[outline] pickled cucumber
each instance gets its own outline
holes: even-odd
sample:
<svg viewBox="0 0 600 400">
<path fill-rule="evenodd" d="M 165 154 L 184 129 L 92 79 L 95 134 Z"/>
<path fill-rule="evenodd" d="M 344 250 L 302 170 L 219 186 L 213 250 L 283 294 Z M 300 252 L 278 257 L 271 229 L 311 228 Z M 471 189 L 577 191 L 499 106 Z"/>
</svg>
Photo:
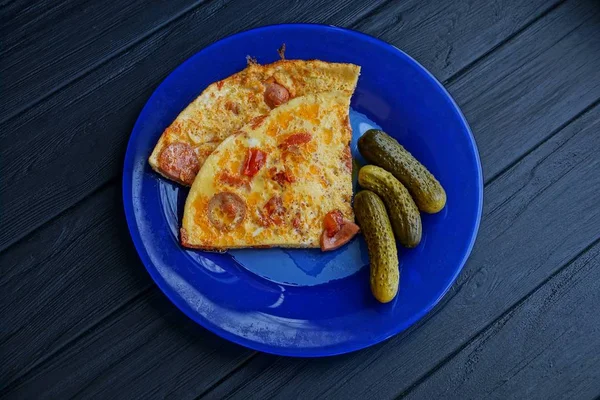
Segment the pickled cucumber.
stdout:
<svg viewBox="0 0 600 400">
<path fill-rule="evenodd" d="M 367 243 L 370 262 L 370 287 L 375 298 L 383 304 L 392 301 L 398 292 L 399 280 L 399 272 L 398 253 L 391 224 L 383 202 L 373 191 L 363 190 L 356 195 L 354 201 L 354 207 L 356 218 Z"/>
<path fill-rule="evenodd" d="M 414 201 L 409 192 L 400 181 L 391 174 L 382 168 L 372 165 L 368 165 L 361 168 L 359 172 L 358 179 L 359 184 L 364 188 L 375 192 L 385 203 L 396 239 L 404 246 L 410 248 L 416 247 L 421 242 L 422 228 L 421 219 L 419 211 Z"/>
<path fill-rule="evenodd" d="M 394 139 L 381 130 L 370 129 L 358 140 L 358 147 L 361 154 L 371 163 L 383 168 L 393 174 L 408 190 L 412 196 L 419 210 L 428 213 L 436 213 L 443 209 L 446 203 L 446 194 L 442 186 L 432 174 L 402 146 Z"/>
</svg>

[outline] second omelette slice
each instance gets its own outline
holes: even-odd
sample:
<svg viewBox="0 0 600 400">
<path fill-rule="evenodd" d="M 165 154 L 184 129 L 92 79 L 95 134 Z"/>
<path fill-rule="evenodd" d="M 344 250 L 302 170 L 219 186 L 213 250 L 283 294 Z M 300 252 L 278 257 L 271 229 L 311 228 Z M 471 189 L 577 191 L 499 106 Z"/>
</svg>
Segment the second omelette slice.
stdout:
<svg viewBox="0 0 600 400">
<path fill-rule="evenodd" d="M 350 64 L 325 62 L 317 60 L 282 60 L 271 64 L 261 65 L 251 62 L 246 69 L 227 78 L 209 85 L 195 100 L 184 109 L 170 126 L 162 134 L 149 159 L 149 163 L 155 171 L 170 179 L 186 185 L 191 185 L 198 171 L 212 151 L 217 148 L 224 139 L 237 131 L 255 117 L 269 113 L 274 108 L 286 103 L 288 100 L 306 95 L 332 91 L 348 91 L 350 97 L 357 84 L 360 67 Z"/>
<path fill-rule="evenodd" d="M 351 205 L 352 191 L 352 161 L 349 144 L 352 136 L 348 113 L 350 97 L 349 92 L 328 92 L 295 98 L 275 109 L 266 116 L 258 117 L 236 134 L 227 138 L 207 159 L 195 180 L 186 201 L 181 232 L 181 241 L 184 246 L 212 250 L 251 247 L 321 247 L 324 251 L 336 248 L 345 243 L 358 232 Z"/>
</svg>

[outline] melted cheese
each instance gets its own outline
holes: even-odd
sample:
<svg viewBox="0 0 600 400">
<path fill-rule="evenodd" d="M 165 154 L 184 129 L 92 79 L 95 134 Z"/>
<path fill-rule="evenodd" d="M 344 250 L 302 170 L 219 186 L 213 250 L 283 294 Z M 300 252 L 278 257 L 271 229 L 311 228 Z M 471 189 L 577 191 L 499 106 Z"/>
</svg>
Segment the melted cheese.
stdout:
<svg viewBox="0 0 600 400">
<path fill-rule="evenodd" d="M 248 125 L 242 128 L 240 134 L 229 137 L 209 156 L 196 178 L 186 201 L 182 227 L 182 238 L 185 246 L 212 249 L 220 249 L 259 246 L 302 247 L 319 247 L 319 241 L 323 228 L 323 218 L 329 212 L 336 209 L 340 210 L 346 219 L 355 220 L 350 202 L 352 195 L 352 178 L 344 160 L 351 138 L 351 127 L 347 124 L 350 95 L 346 92 L 330 92 L 296 98 L 273 110 L 259 126 Z M 245 219 L 236 228 L 226 231 L 216 229 L 208 216 L 208 204 L 212 196 L 222 192 L 232 192 L 242 199 L 246 207 Z M 244 164 L 250 147 L 266 152 L 266 162 L 253 178 L 241 175 L 240 166 Z M 267 203 L 274 197 L 280 198 L 283 211 L 277 223 L 269 222 L 265 224 L 264 216 Z M 296 145 L 292 150 L 283 145 L 286 139 L 298 133 L 311 134 L 310 141 Z M 243 179 L 243 184 L 218 178 L 223 171 L 237 175 L 236 178 Z M 280 182 L 274 178 L 276 173 L 285 174 L 291 182 L 284 180 Z"/>
<path fill-rule="evenodd" d="M 251 64 L 244 70 L 225 79 L 209 85 L 176 119 L 162 134 L 149 159 L 151 167 L 161 174 L 158 158 L 161 152 L 165 147 L 174 142 L 183 142 L 191 145 L 198 157 L 198 162 L 201 167 L 206 159 L 221 142 L 258 116 L 268 114 L 271 110 L 264 100 L 265 83 L 272 80 L 285 87 L 291 98 L 312 94 L 334 91 L 345 91 L 347 96 L 351 96 L 356 86 L 361 67 L 352 64 L 330 63 L 317 60 L 282 60 L 271 64 L 265 65 Z M 311 124 L 318 124 L 318 105 L 313 104 L 297 110 L 307 123 L 306 128 Z M 279 118 L 268 133 L 272 136 L 277 136 L 279 129 L 286 130 L 294 118 L 290 114 L 280 114 Z"/>
</svg>

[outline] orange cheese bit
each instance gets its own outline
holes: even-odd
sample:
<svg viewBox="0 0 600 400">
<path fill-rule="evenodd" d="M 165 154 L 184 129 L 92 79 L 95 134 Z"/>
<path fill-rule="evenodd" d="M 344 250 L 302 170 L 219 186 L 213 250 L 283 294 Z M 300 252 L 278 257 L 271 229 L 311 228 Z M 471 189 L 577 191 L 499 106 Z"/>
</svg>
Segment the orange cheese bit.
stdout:
<svg viewBox="0 0 600 400">
<path fill-rule="evenodd" d="M 289 113 L 280 113 L 277 118 L 276 120 L 277 124 L 280 128 L 284 130 L 288 128 L 289 125 L 293 118 L 293 116 Z"/>
<path fill-rule="evenodd" d="M 318 104 L 309 104 L 303 105 L 298 109 L 297 115 L 303 119 L 312 123 L 316 125 L 319 121 L 318 120 L 319 110 L 320 108 Z"/>
<path fill-rule="evenodd" d="M 331 129 L 324 129 L 324 137 L 323 139 L 325 144 L 330 145 L 333 139 L 333 133 Z"/>
<path fill-rule="evenodd" d="M 213 230 L 213 226 L 208 219 L 208 207 L 209 199 L 205 196 L 198 196 L 198 198 L 194 200 L 193 207 L 194 215 L 194 221 L 198 227 L 204 230 L 208 229 Z"/>
</svg>

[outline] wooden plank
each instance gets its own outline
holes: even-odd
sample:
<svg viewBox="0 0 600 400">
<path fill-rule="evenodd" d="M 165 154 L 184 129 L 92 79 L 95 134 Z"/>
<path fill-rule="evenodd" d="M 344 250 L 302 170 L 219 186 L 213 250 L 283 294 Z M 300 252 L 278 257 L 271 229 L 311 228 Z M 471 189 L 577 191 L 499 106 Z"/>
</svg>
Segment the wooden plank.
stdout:
<svg viewBox="0 0 600 400">
<path fill-rule="evenodd" d="M 3 39 L 3 45 L 0 49 L 0 54 L 3 54 L 10 46 L 11 38 L 14 38 L 11 33 L 14 32 L 25 25 L 31 23 L 38 23 L 46 18 L 50 19 L 58 13 L 58 9 L 62 8 L 66 1 L 41 0 L 34 2 L 27 0 L 4 0 L 0 5 L 0 34 Z"/>
<path fill-rule="evenodd" d="M 278 3 L 265 8 L 260 0 L 235 0 L 223 9 L 219 1 L 210 2 L 199 12 L 188 13 L 107 62 L 32 109 L 5 124 L 0 135 L 0 174 L 3 178 L 0 182 L 0 194 L 3 199 L 4 227 L 0 232 L 0 251 L 94 191 L 107 182 L 120 176 L 124 149 L 137 116 L 152 91 L 161 80 L 180 63 L 210 43 L 233 32 L 270 23 L 299 20 L 345 25 L 351 25 L 375 7 L 379 2 L 313 0 L 300 3 Z M 261 9 L 261 13 L 250 13 L 251 9 Z M 35 198 L 24 194 L 38 192 Z M 239 15 L 248 15 L 242 22 Z"/>
<path fill-rule="evenodd" d="M 3 96 L 0 97 L 0 120 L 4 121 L 24 108 L 81 76 L 100 63 L 120 53 L 162 25 L 168 23 L 182 14 L 199 7 L 206 0 L 161 0 L 149 2 L 141 0 L 123 2 L 86 0 L 68 0 L 59 2 L 40 1 L 20 10 L 7 10 L 6 25 L 1 26 L 3 45 L 0 53 Z"/>
<path fill-rule="evenodd" d="M 227 342 L 200 327 L 186 317 L 170 303 L 157 288 L 125 305 L 120 312 L 104 324 L 90 328 L 85 335 L 52 358 L 51 363 L 45 363 L 0 393 L 11 398 L 59 399 L 70 398 L 164 398 L 189 399 L 214 384 L 234 366 L 244 361 L 249 351 Z"/>
<path fill-rule="evenodd" d="M 519 398 L 536 399 L 591 399 L 600 394 L 600 291 L 598 287 L 600 280 L 600 246 L 597 242 L 592 248 L 563 270 L 479 335 L 446 364 L 408 394 L 408 399 L 474 399 L 478 398 L 497 399 Z"/>
<path fill-rule="evenodd" d="M 573 0 L 563 4 L 550 14 L 533 25 L 525 32 L 484 60 L 462 78 L 449 85 L 449 90 L 458 102 L 474 130 L 483 164 L 485 178 L 491 178 L 525 154 L 534 146 L 594 102 L 600 98 L 600 59 L 597 55 L 600 48 L 600 9 L 595 2 L 588 0 Z"/>
<path fill-rule="evenodd" d="M 240 25 L 236 16 L 253 7 L 254 3 L 237 0 L 222 10 L 210 2 L 203 13 L 193 13 L 176 21 L 132 48 L 126 54 L 112 59 L 81 79 L 8 124 L 5 131 L 12 132 L 10 145 L 0 146 L 0 173 L 14 181 L 11 185 L 0 182 L 0 193 L 7 192 L 7 228 L 0 233 L 0 250 L 94 191 L 103 183 L 120 175 L 121 157 L 132 125 L 153 87 L 183 60 L 207 44 L 231 32 L 259 25 L 290 20 L 304 20 L 351 26 L 375 7 L 377 3 L 355 1 L 354 5 L 341 1 L 329 2 L 314 0 L 309 3 L 295 4 L 290 10 L 284 5 L 271 6 L 259 16 L 253 16 Z M 539 2 L 528 2 L 533 8 L 523 13 L 501 13 L 502 22 L 474 26 L 467 22 L 488 15 L 458 13 L 459 25 L 473 26 L 474 31 L 457 30 L 453 33 L 455 52 L 467 38 L 484 31 L 496 34 L 509 30 L 506 26 L 510 24 L 513 32 L 531 19 L 533 11 L 541 8 Z M 400 45 L 408 45 L 419 37 L 431 37 L 433 42 L 441 34 L 425 24 L 421 30 L 411 30 L 407 41 L 396 41 Z M 575 70 L 588 71 L 600 60 L 589 60 L 593 65 L 574 65 L 566 69 L 564 81 Z M 475 52 L 484 54 L 502 39 L 480 42 Z M 30 198 L 21 199 L 20 195 L 34 189 L 38 189 L 43 201 L 34 201 Z M 565 113 L 578 111 L 586 97 L 565 105 Z M 433 14 L 436 25 L 442 26 L 451 13 Z M 418 48 L 414 56 L 425 59 L 431 52 L 426 48 Z M 386 9 L 377 13 L 380 19 L 393 19 Z M 425 9 L 432 14 L 437 7 L 437 2 L 430 2 Z M 61 109 L 62 118 L 56 122 L 53 117 L 57 109 Z M 378 35 L 380 31 L 376 28 L 366 30 L 370 34 Z M 76 169 L 64 160 L 78 161 Z M 399 3 L 397 12 L 403 12 L 404 3 Z M 513 9 L 507 1 L 503 10 Z M 452 63 L 453 69 L 459 66 L 459 60 Z M 460 65 L 464 66 L 473 60 L 467 59 Z M 389 25 L 381 25 L 383 34 Z M 40 149 L 40 143 L 44 143 L 47 148 Z M 178 40 L 172 40 L 176 31 Z M 580 90 L 593 92 L 593 88 Z M 516 4 L 522 4 L 517 0 L 511 0 Z M 143 71 L 144 79 L 138 78 Z M 346 7 L 341 11 L 342 2 Z"/>
<path fill-rule="evenodd" d="M 358 23 L 354 29 L 373 35 L 394 45 L 414 57 L 440 80 L 444 82 L 480 58 L 493 50 L 534 21 L 543 16 L 563 1 L 520 1 L 505 0 L 490 2 L 476 2 L 454 1 L 445 2 L 410 0 L 392 0 Z"/>
<path fill-rule="evenodd" d="M 115 56 L 162 25 L 168 23 L 182 14 L 200 7 L 206 0 L 142 1 L 130 1 L 123 4 L 109 1 L 71 0 L 60 2 L 40 1 L 29 7 L 13 5 L 1 14 L 0 20 L 5 22 L 0 28 L 4 40 L 0 53 L 3 62 L 0 68 L 0 73 L 7 78 L 3 80 L 5 96 L 0 99 L 0 121 L 5 119 L 67 84 L 109 58 Z M 446 70 L 454 74 L 456 61 L 473 60 L 494 43 L 510 35 L 518 26 L 513 21 L 527 21 L 544 12 L 553 2 L 539 0 L 517 4 L 498 4 L 493 7 L 460 3 L 449 3 L 440 7 L 428 2 L 424 7 L 417 7 L 415 0 L 405 2 L 392 1 L 380 12 L 360 24 L 358 28 L 385 32 L 384 38 L 394 39 L 402 29 L 404 36 L 415 40 L 407 41 L 409 51 L 418 46 L 429 49 L 428 55 L 435 56 L 431 62 L 434 72 Z M 437 14 L 444 18 L 442 22 L 445 30 L 436 36 L 412 35 L 416 32 L 413 28 L 429 21 L 432 14 Z M 472 35 L 464 41 L 466 46 L 459 46 L 459 52 L 455 51 L 452 44 L 462 31 L 477 31 L 484 24 L 489 25 L 485 35 Z M 456 21 L 463 19 L 456 14 L 468 14 L 473 17 L 466 20 L 467 26 L 456 26 Z M 395 18 L 380 18 L 382 13 L 395 13 Z M 405 23 L 397 23 L 410 21 L 410 27 Z"/>
<path fill-rule="evenodd" d="M 78 205 L 71 212 L 64 214 L 0 256 L 3 273 L 0 277 L 0 304 L 2 308 L 3 328 L 0 332 L 3 356 L 10 359 L 10 363 L 0 363 L 0 381 L 4 385 L 9 383 L 51 353 L 61 348 L 74 336 L 83 332 L 105 315 L 152 285 L 152 281 L 141 264 L 132 246 L 122 213 L 116 212 L 122 203 L 117 185 L 113 185 Z"/>
<path fill-rule="evenodd" d="M 168 343 L 164 343 L 160 346 L 164 346 L 168 345 Z M 161 380 L 157 377 L 155 376 L 152 378 L 157 379 L 160 381 Z M 173 357 L 176 358 L 177 358 L 178 355 L 177 354 Z M 101 295 L 101 293 L 96 293 L 97 295 Z M 39 379 L 43 379 L 38 377 L 36 380 Z M 44 363 L 44 365 L 49 365 L 46 363 Z M 233 363 L 229 365 L 236 365 Z M 95 285 L 89 285 L 93 287 Z M 173 329 L 171 326 L 169 329 Z M 145 315 L 145 314 L 141 316 L 144 317 Z M 123 326 L 125 326 L 124 324 Z M 49 361 L 51 361 L 50 359 Z M 43 367 L 42 365 L 41 367 Z M 90 345 L 91 347 L 91 344 Z"/>
<path fill-rule="evenodd" d="M 600 150 L 600 105 L 554 136 L 489 185 L 485 192 L 484 216 L 478 240 L 470 259 L 443 306 L 436 308 L 427 321 L 418 325 L 410 335 L 400 335 L 372 348 L 326 361 L 285 359 L 262 354 L 258 355 L 211 392 L 206 398 L 243 398 L 251 393 L 260 398 L 274 395 L 278 398 L 293 397 L 295 393 L 302 393 L 307 398 L 394 398 L 407 389 L 463 345 L 587 247 L 599 238 L 600 209 L 596 206 L 600 200 L 600 173 L 600 158 L 596 156 Z"/>
</svg>

